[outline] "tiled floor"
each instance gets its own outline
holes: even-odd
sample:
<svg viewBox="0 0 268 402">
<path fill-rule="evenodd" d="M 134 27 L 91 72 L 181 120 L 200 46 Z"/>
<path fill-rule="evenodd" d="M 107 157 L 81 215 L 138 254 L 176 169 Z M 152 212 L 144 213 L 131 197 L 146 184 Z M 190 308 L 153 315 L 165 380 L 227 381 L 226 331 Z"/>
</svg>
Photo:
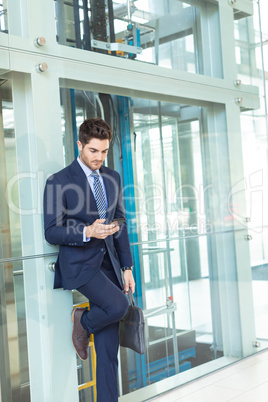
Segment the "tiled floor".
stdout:
<svg viewBox="0 0 268 402">
<path fill-rule="evenodd" d="M 206 376 L 200 379 L 180 387 L 150 400 L 160 402 L 173 402 L 177 401 L 190 402 L 225 402 L 229 401 L 238 402 L 268 402 L 268 351 L 263 351 L 253 356 L 231 365 L 212 374 Z"/>
</svg>

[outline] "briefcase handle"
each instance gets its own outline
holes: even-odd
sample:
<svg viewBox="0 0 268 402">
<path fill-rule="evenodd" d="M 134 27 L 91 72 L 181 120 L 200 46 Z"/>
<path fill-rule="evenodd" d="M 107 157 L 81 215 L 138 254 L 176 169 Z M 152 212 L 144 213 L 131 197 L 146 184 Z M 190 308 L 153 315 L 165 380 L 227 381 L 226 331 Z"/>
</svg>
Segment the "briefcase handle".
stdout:
<svg viewBox="0 0 268 402">
<path fill-rule="evenodd" d="M 132 291 L 129 287 L 128 294 L 127 292 L 129 299 L 129 304 L 134 306 L 135 304 L 134 298 L 133 295 Z"/>
</svg>

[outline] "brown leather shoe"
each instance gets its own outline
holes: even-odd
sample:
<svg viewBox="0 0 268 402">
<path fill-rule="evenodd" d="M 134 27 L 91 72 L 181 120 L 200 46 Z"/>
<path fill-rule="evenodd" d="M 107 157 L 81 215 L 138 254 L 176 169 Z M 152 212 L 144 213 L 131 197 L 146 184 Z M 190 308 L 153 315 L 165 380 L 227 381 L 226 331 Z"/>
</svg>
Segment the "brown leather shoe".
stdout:
<svg viewBox="0 0 268 402">
<path fill-rule="evenodd" d="M 88 358 L 88 352 L 89 338 L 90 336 L 89 331 L 85 330 L 84 329 L 80 323 L 81 317 L 84 311 L 88 310 L 84 308 L 74 308 L 72 312 L 71 318 L 73 323 L 72 336 L 72 342 L 77 354 L 78 355 L 80 359 L 85 360 Z"/>
</svg>

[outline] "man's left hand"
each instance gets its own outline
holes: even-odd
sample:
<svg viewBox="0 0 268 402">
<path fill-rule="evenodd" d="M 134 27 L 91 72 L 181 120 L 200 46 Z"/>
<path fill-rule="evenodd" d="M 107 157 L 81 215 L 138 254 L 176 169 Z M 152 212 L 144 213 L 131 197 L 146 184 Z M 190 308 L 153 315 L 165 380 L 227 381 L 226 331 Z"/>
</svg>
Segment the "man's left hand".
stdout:
<svg viewBox="0 0 268 402">
<path fill-rule="evenodd" d="M 123 277 L 124 283 L 123 288 L 124 286 L 124 292 L 127 293 L 130 287 L 130 290 L 131 288 L 133 295 L 135 291 L 135 283 L 132 271 L 130 270 L 125 270 L 123 273 Z"/>
</svg>

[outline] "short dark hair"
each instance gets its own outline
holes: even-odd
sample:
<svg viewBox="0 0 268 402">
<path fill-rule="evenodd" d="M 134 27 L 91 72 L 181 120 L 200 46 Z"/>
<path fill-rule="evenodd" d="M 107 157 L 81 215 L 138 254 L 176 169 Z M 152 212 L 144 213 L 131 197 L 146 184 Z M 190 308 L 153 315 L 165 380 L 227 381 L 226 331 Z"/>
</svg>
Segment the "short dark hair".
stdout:
<svg viewBox="0 0 268 402">
<path fill-rule="evenodd" d="M 103 119 L 99 118 L 89 118 L 91 119 L 86 119 L 81 125 L 79 129 L 79 140 L 82 144 L 82 146 L 84 146 L 89 143 L 92 138 L 96 138 L 102 140 L 108 139 L 110 142 L 112 138 L 112 132 L 111 128 Z"/>
</svg>

